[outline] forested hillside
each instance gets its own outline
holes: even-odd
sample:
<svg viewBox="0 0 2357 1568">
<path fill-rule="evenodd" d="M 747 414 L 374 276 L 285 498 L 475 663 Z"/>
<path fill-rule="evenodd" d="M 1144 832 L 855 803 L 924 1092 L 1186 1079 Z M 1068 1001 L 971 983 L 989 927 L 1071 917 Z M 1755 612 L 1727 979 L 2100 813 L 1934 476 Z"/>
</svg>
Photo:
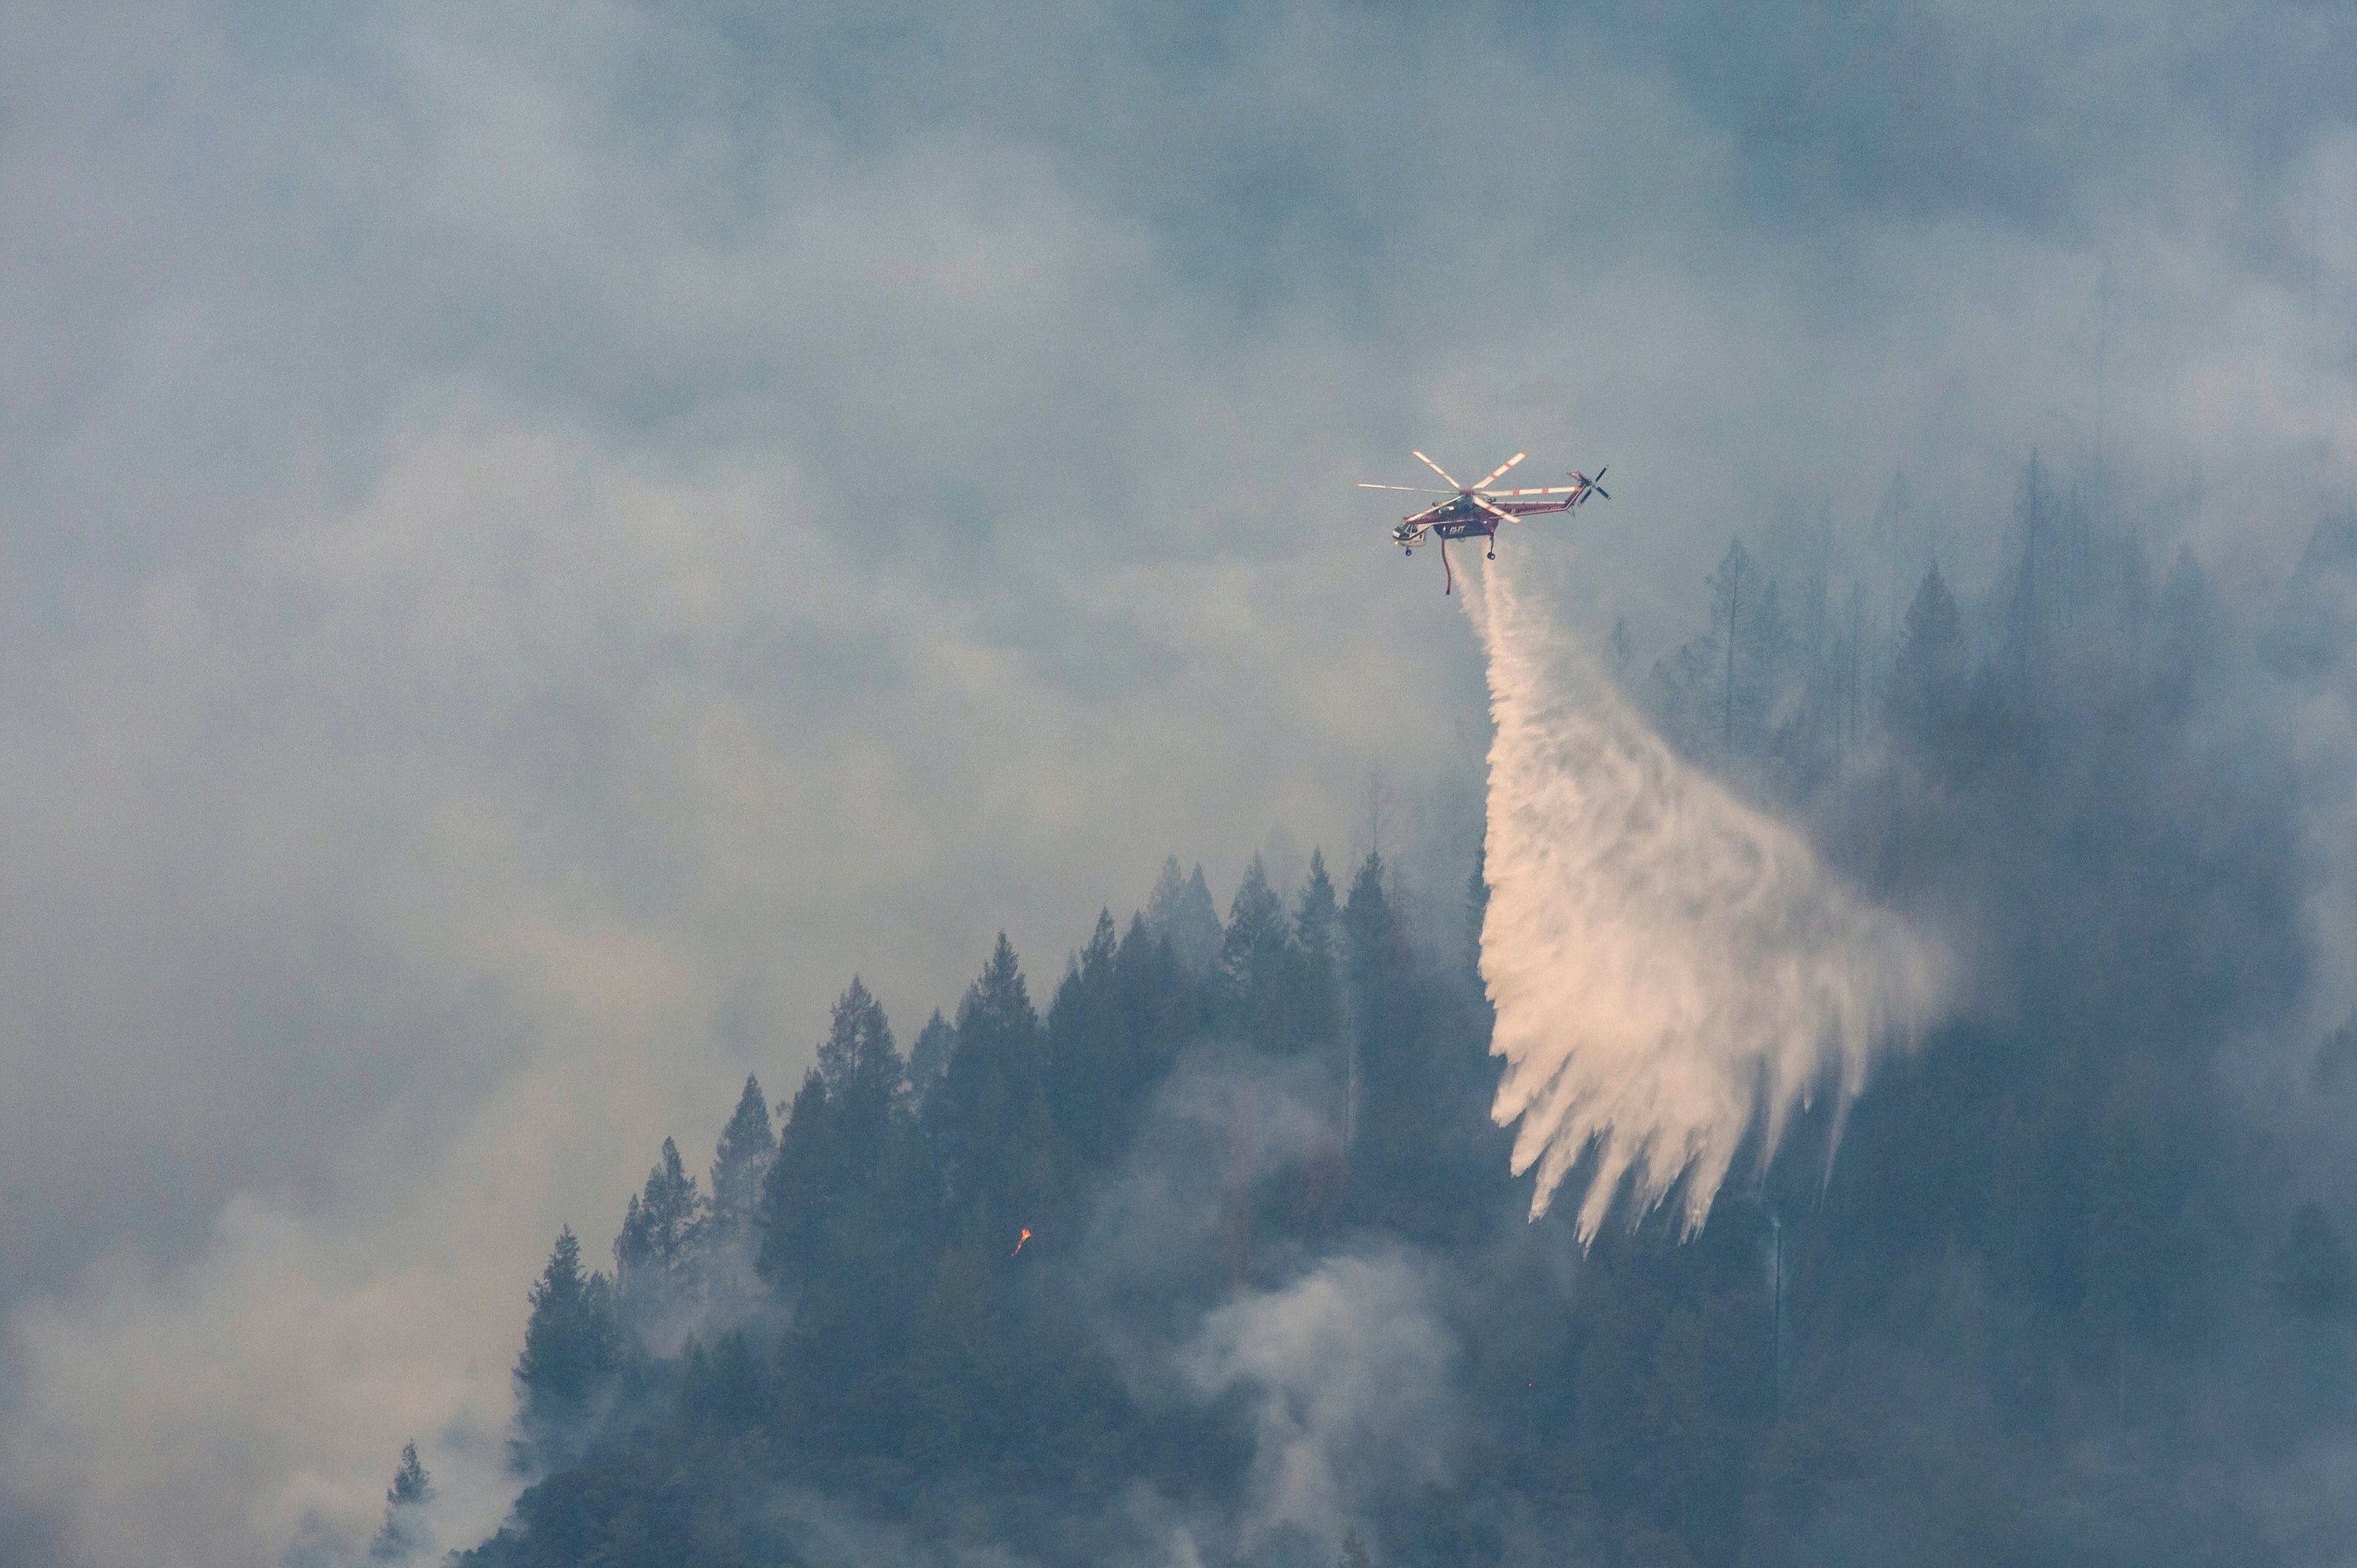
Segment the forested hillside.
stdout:
<svg viewBox="0 0 2357 1568">
<path fill-rule="evenodd" d="M 1878 619 L 1832 558 L 1763 560 L 1736 543 L 1706 587 L 1706 625 L 1653 662 L 1613 639 L 1622 674 L 1680 748 L 1809 829 L 1851 878 L 1949 931 L 1969 966 L 1969 1002 L 1847 1110 L 1789 1138 L 1769 1171 L 1741 1167 L 1695 1236 L 1632 1214 L 1583 1252 L 1508 1172 L 1476 954 L 1482 886 L 1403 887 L 1378 855 L 1277 888 L 1256 861 L 1220 920 L 1207 887 L 1172 865 L 1141 914 L 1102 917 L 1051 984 L 1035 989 L 1003 937 L 954 1010 L 904 1036 L 856 979 L 837 1001 L 813 1069 L 776 1109 L 750 1079 L 701 1175 L 667 1142 L 604 1261 L 567 1231 L 530 1294 L 513 1462 L 532 1484 L 475 1567 L 951 1562 L 1306 1563 L 2301 1563 L 2351 1514 L 2313 1485 L 2317 1457 L 2357 1434 L 2352 1280 L 2331 1129 L 2357 1105 L 2357 1035 L 2309 1059 L 2288 1043 L 2309 978 L 2302 829 L 2287 806 L 2298 693 L 2342 675 L 2357 533 L 2329 524 L 2265 624 L 2230 624 L 2190 553 L 2156 572 L 2140 542 L 2031 467 L 2003 571 L 1964 592 L 1932 566 Z"/>
</svg>

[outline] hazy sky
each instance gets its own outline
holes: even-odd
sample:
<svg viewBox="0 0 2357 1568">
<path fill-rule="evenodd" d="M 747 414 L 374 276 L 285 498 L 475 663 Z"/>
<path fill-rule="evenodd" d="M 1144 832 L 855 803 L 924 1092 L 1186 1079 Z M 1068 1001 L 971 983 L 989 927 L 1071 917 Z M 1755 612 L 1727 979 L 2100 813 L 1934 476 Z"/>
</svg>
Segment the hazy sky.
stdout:
<svg viewBox="0 0 2357 1568">
<path fill-rule="evenodd" d="M 255 1563 L 373 1510 L 405 1436 L 459 1452 L 500 1427 L 525 1285 L 562 1220 L 601 1247 L 665 1132 L 699 1165 L 747 1068 L 790 1091 L 841 985 L 863 972 L 907 1039 L 1008 929 L 1043 992 L 1102 903 L 1125 912 L 1170 852 L 1205 859 L 1220 898 L 1274 827 L 1341 853 L 1371 768 L 1412 798 L 1479 757 L 1483 693 L 1473 639 L 1427 563 L 1383 546 L 1390 510 L 1351 479 L 1415 483 L 1413 445 L 1472 476 L 1528 447 L 1530 482 L 1609 461 L 1615 499 L 1525 531 L 1590 627 L 1627 613 L 1646 661 L 1689 632 L 1701 575 L 1729 533 L 1797 503 L 1858 532 L 1904 469 L 1944 562 L 1985 558 L 2028 450 L 2121 471 L 2159 543 L 2186 539 L 2231 593 L 2269 594 L 2357 458 L 2357 26 L 2343 6 L 2050 4 L 1147 6 L 686 4 L 224 5 L 21 0 L 0 9 L 0 1511 L 28 1521 L 13 1549 L 99 1563 Z"/>
</svg>

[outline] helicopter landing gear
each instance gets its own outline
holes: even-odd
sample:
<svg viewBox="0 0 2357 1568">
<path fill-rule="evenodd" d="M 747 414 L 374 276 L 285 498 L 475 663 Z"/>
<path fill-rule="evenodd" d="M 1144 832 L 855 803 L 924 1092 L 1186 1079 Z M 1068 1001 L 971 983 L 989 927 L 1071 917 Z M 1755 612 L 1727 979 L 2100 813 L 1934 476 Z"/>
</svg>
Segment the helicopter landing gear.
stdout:
<svg viewBox="0 0 2357 1568">
<path fill-rule="evenodd" d="M 1412 557 L 1413 552 L 1412 548 L 1404 547 L 1404 555 Z"/>
<path fill-rule="evenodd" d="M 1486 553 L 1486 558 L 1493 561 L 1496 557 L 1494 548 Z"/>
</svg>

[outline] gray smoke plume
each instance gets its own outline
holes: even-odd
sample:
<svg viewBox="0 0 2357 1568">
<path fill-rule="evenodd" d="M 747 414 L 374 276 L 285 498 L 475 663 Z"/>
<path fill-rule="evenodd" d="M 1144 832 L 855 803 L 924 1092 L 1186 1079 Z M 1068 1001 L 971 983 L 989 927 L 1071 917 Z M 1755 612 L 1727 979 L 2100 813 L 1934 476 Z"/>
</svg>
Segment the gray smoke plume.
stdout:
<svg viewBox="0 0 2357 1568">
<path fill-rule="evenodd" d="M 1593 1237 L 1626 1178 L 1639 1212 L 1659 1204 L 1684 1176 L 1684 1224 L 1699 1225 L 1756 1116 L 1765 1115 L 1765 1151 L 1772 1151 L 1792 1112 L 1826 1086 L 1845 1101 L 1861 1088 L 1874 1049 L 1906 1038 L 1935 1011 L 1948 966 L 1937 946 L 1840 885 L 1802 838 L 1675 755 L 1612 686 L 1588 655 L 1493 564 L 1466 601 L 1486 649 L 1495 736 L 1490 755 L 1486 869 L 1491 892 L 1481 933 L 1481 972 L 1497 1014 L 1492 1049 L 1507 1060 L 1492 1114 L 1502 1126 L 1520 1121 L 1512 1160 L 1517 1174 L 1538 1165 L 1534 1215 L 1545 1211 L 1566 1176 L 1591 1148 L 1598 1162 L 1577 1219 L 1581 1238 Z"/>
<path fill-rule="evenodd" d="M 1246 1294 L 1210 1313 L 1184 1365 L 1197 1391 L 1211 1398 L 1241 1389 L 1254 1402 L 1255 1437 L 1251 1500 L 1241 1540 L 1247 1552 L 1281 1530 L 1320 1541 L 1338 1540 L 1364 1498 L 1360 1493 L 1379 1487 L 1415 1487 L 1446 1479 L 1454 1422 L 1451 1386 L 1457 1348 L 1436 1313 L 1413 1256 L 1387 1251 L 1374 1256 L 1333 1258 L 1280 1289 Z"/>
</svg>

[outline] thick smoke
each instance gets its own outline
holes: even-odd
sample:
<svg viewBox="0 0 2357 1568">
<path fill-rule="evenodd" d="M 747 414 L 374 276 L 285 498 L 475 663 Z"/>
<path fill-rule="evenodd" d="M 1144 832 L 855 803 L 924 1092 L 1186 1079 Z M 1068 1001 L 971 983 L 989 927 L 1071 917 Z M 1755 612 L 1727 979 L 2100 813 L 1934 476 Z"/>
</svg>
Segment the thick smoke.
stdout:
<svg viewBox="0 0 2357 1568">
<path fill-rule="evenodd" d="M 1480 970 L 1497 1014 L 1492 1050 L 1507 1058 L 1493 1112 L 1501 1126 L 1520 1121 L 1512 1158 L 1517 1174 L 1538 1165 L 1534 1216 L 1591 1149 L 1597 1162 L 1577 1220 L 1583 1239 L 1595 1234 L 1626 1178 L 1640 1210 L 1663 1201 L 1682 1178 L 1684 1225 L 1699 1226 L 1756 1117 L 1765 1116 L 1765 1158 L 1792 1112 L 1826 1089 L 1846 1101 L 1861 1088 L 1872 1051 L 1924 1023 L 1942 994 L 1945 961 L 1934 944 L 1840 885 L 1802 838 L 1678 757 L 1614 689 L 1590 658 L 1493 564 L 1479 596 L 1466 600 L 1486 647 L 1493 719 L 1485 865 L 1491 891 L 1481 933 Z"/>
<path fill-rule="evenodd" d="M 1399 1252 L 1334 1259 L 1280 1290 L 1247 1294 L 1210 1314 L 1186 1368 L 1196 1388 L 1207 1397 L 1243 1388 L 1254 1398 L 1255 1436 L 1252 1503 L 1243 1539 L 1247 1551 L 1271 1531 L 1290 1527 L 1318 1540 L 1336 1540 L 1352 1517 L 1355 1490 L 1378 1485 L 1413 1487 L 1445 1479 L 1453 1409 L 1451 1380 L 1456 1348 L 1433 1309 L 1413 1259 Z"/>
</svg>

